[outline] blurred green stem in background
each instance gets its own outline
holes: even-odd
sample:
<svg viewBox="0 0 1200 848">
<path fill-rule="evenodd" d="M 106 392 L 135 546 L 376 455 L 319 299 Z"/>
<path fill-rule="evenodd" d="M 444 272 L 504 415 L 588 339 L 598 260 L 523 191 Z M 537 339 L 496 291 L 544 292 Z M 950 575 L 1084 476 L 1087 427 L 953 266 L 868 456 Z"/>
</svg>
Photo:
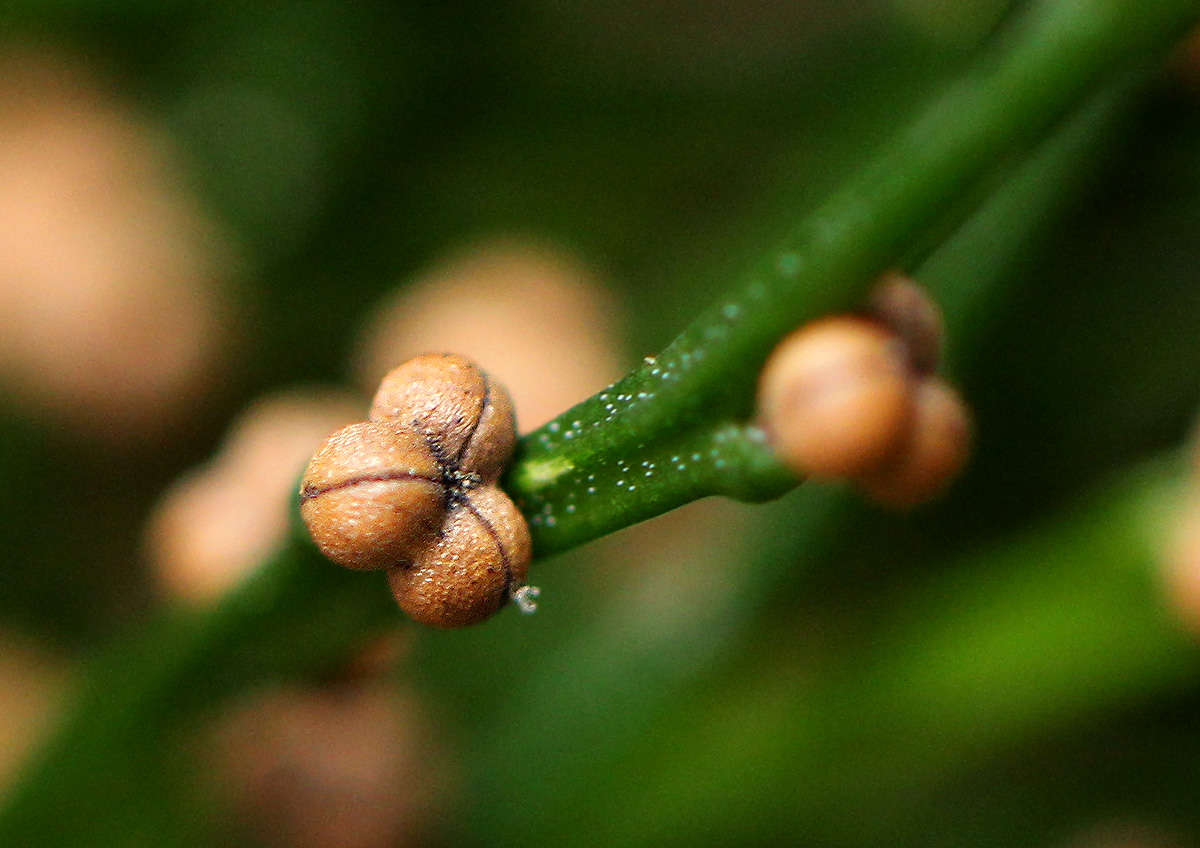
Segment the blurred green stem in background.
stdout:
<svg viewBox="0 0 1200 848">
<path fill-rule="evenodd" d="M 787 534 L 768 534 L 766 544 L 687 617 L 666 622 L 657 610 L 650 616 L 613 613 L 574 635 L 552 662 L 526 671 L 518 685 L 489 712 L 526 718 L 520 722 L 503 722 L 479 734 L 478 748 L 470 760 L 478 794 L 493 803 L 473 804 L 469 838 L 475 843 L 514 844 L 547 839 L 568 825 L 602 781 L 640 786 L 644 763 L 626 761 L 647 730 L 648 717 L 663 713 L 713 665 L 742 652 L 737 646 L 788 572 L 816 567 L 856 524 L 873 514 L 854 508 L 853 495 L 841 489 L 811 487 L 776 524 L 787 527 Z M 1002 313 L 1021 288 L 1008 272 L 1036 248 L 1040 237 L 1078 203 L 1082 192 L 1120 144 L 1144 76 L 1135 72 L 1099 93 L 1032 153 L 974 215 L 917 268 L 916 276 L 945 306 L 952 370 L 963 370 L 988 332 L 990 313 Z M 1136 561 L 1145 578 L 1153 566 L 1156 526 L 1137 524 Z M 1095 567 L 1106 577 L 1093 586 L 1100 595 L 1107 591 L 1107 565 L 1120 570 L 1125 550 L 1115 545 Z M 1143 476 L 1133 476 L 1128 492 L 1118 484 L 1113 495 L 1127 499 L 1121 509 L 1140 510 Z M 499 802 L 506 790 L 496 780 L 523 786 L 523 802 L 519 809 Z M 558 742 L 565 738 L 587 740 L 597 753 L 584 759 Z M 701 808 L 717 811 L 726 808 L 709 795 L 687 813 L 702 818 Z M 1184 645 L 1173 632 L 1157 645 L 1164 656 Z M 1143 579 L 1134 605 L 1157 606 Z M 780 710 L 809 697 L 808 690 L 772 707 Z M 1063 723 L 1072 720 L 1083 703 L 1061 708 Z M 870 775 L 848 768 L 847 792 L 852 779 L 871 780 Z M 1032 599 L 1025 598 L 1025 609 L 1012 615 L 1037 616 Z M 637 826 L 631 824 L 620 839 L 636 842 Z M 954 750 L 938 761 L 947 768 L 962 751 Z M 1060 563 L 1038 560 L 1038 567 L 1055 572 Z M 985 626 L 970 619 L 962 623 L 968 639 L 972 628 Z M 926 593 L 955 597 L 940 584 Z M 1163 487 L 1177 469 L 1161 468 Z M 811 810 L 817 799 L 807 798 L 798 810 Z M 597 702 L 607 705 L 601 714 L 589 707 Z M 924 690 L 911 695 L 917 700 L 934 694 Z M 1061 567 L 1075 569 L 1081 565 L 1066 559 Z M 1074 614 L 1088 621 L 1089 607 Z M 653 679 L 653 686 L 630 682 Z M 754 791 L 770 798 L 765 787 Z M 1091 512 L 1078 513 L 1087 522 Z"/>
<path fill-rule="evenodd" d="M 0 811 L 0 845 L 157 845 L 163 831 L 180 825 L 156 820 L 144 793 L 157 782 L 138 772 L 160 766 L 157 756 L 173 733 L 230 695 L 285 679 L 313 679 L 338 668 L 354 648 L 395 621 L 396 607 L 382 580 L 356 579 L 351 572 L 330 566 L 298 526 L 289 543 L 212 610 L 166 612 L 92 662 L 59 729 Z"/>
<path fill-rule="evenodd" d="M 699 316 L 664 351 L 603 392 L 578 405 L 523 439 L 505 485 L 529 518 L 537 556 L 561 551 L 710 493 L 763 501 L 787 490 L 787 478 L 751 439 L 716 440 L 716 433 L 736 425 L 752 412 L 757 372 L 770 349 L 789 331 L 820 315 L 856 307 L 879 272 L 909 256 L 912 246 L 968 199 L 1003 160 L 1031 141 L 1078 103 L 1092 85 L 1144 60 L 1147 48 L 1160 48 L 1198 14 L 1194 0 L 1048 0 L 1036 3 L 966 76 L 935 101 L 862 169 L 811 214 L 728 295 Z M 709 450 L 662 451 L 673 440 L 705 443 Z"/>
<path fill-rule="evenodd" d="M 604 845 L 688 845 L 738 839 L 758 845 L 794 841 L 798 833 L 826 845 L 834 835 L 851 844 L 887 844 L 907 799 L 926 797 L 927 790 L 999 752 L 1091 721 L 1157 693 L 1182 690 L 1195 682 L 1197 653 L 1162 602 L 1159 557 L 1179 500 L 1185 464 L 1178 455 L 1124 474 L 1081 504 L 1012 540 L 955 558 L 937 578 L 900 592 L 880 621 L 825 669 L 766 662 L 761 673 L 740 666 L 665 720 L 643 729 L 634 746 L 589 789 L 606 798 L 594 821 L 578 822 L 579 810 L 591 808 L 574 800 L 575 824 Z M 508 844 L 530 841 L 504 821 Z M 771 657 L 773 638 L 747 653 Z M 565 823 L 555 816 L 539 835 Z M 820 833 L 821 827 L 857 831 Z"/>
<path fill-rule="evenodd" d="M 709 493 L 776 495 L 789 485 L 739 418 L 749 413 L 755 373 L 770 346 L 787 330 L 824 312 L 853 307 L 879 270 L 900 258 L 906 246 L 1001 160 L 1079 102 L 1091 84 L 1119 72 L 1147 49 L 1165 50 L 1170 37 L 1197 13 L 1192 2 L 1167 1 L 1063 0 L 1038 4 L 1005 46 L 904 132 L 870 165 L 803 224 L 792 246 L 773 253 L 735 296 L 711 309 L 658 357 L 608 391 L 626 397 L 610 411 L 601 393 L 529 437 L 508 486 L 525 504 L 541 554 L 561 550 Z M 271 680 L 320 675 L 397 616 L 380 581 L 329 566 L 298 533 L 292 543 L 211 612 L 165 616 L 95 661 L 57 736 L 42 750 L 0 814 L 0 844 L 22 844 L 36 834 L 38 844 L 130 844 L 155 831 L 136 773 L 173 731 L 225 696 Z M 653 471 L 707 448 L 710 461 L 704 473 L 653 475 L 654 485 L 600 492 L 585 502 L 588 473 L 616 487 L 620 466 Z M 945 297 L 951 326 L 956 327 L 956 310 L 969 308 L 978 280 L 959 277 L 936 290 Z M 1052 175 L 1037 191 L 1049 197 L 1058 186 Z M 1059 161 L 1063 180 L 1074 172 Z"/>
</svg>

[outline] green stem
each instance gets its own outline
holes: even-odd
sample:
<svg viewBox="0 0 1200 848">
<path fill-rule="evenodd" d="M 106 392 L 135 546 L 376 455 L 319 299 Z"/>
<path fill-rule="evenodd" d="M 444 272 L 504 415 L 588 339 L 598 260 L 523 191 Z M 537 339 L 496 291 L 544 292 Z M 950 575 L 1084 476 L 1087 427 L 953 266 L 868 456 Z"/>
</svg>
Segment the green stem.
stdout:
<svg viewBox="0 0 1200 848">
<path fill-rule="evenodd" d="M 759 502 L 775 498 L 797 485 L 796 475 L 778 462 L 761 429 L 731 421 L 719 421 L 649 443 L 638 443 L 631 454 L 593 465 L 587 473 L 578 475 L 579 486 L 562 488 L 559 499 L 542 499 L 534 510 L 526 503 L 526 514 L 543 550 L 560 550 L 574 546 L 580 537 L 595 538 L 661 514 L 695 500 L 715 494 L 749 502 Z"/>
<path fill-rule="evenodd" d="M 818 673 L 775 663 L 758 675 L 738 665 L 731 679 L 719 679 L 661 726 L 644 731 L 642 748 L 606 786 L 592 787 L 607 803 L 593 808 L 597 820 L 574 823 L 604 845 L 681 845 L 737 839 L 767 845 L 801 831 L 816 843 L 871 844 L 889 842 L 913 799 L 998 752 L 1069 727 L 1078 727 L 1140 701 L 1149 692 L 1183 691 L 1197 681 L 1197 647 L 1163 607 L 1159 575 L 1162 540 L 1179 501 L 1186 463 L 1177 454 L 1129 473 L 1070 512 L 1014 539 L 951 564 L 926 586 L 912 588 L 894 601 L 883 622 L 832 667 Z M 771 654 L 772 642 L 747 653 Z M 863 787 L 872 787 L 870 804 L 864 807 Z"/>
<path fill-rule="evenodd" d="M 749 623 L 776 592 L 783 575 L 828 564 L 836 539 L 848 536 L 865 515 L 840 491 L 813 488 L 789 505 L 786 534 L 769 534 L 757 553 L 738 565 L 736 577 L 685 618 L 666 624 L 657 605 L 642 619 L 630 616 L 628 602 L 587 629 L 573 634 L 568 650 L 522 675 L 520 685 L 492 708 L 496 714 L 525 716 L 483 731 L 472 761 L 477 779 L 472 793 L 472 835 L 479 844 L 515 844 L 549 839 L 569 826 L 604 781 L 637 782 L 624 760 L 646 731 L 647 718 L 687 699 L 681 693 L 723 657 L 727 658 Z M 1035 247 L 1046 231 L 1078 204 L 1081 187 L 1092 180 L 1121 138 L 1143 75 L 1138 74 L 1099 93 L 1034 152 L 965 224 L 917 269 L 917 276 L 943 302 L 954 364 L 967 366 L 989 326 L 980 313 L 1004 313 L 1021 288 L 1010 273 Z M 588 740 L 608 758 L 578 758 L 557 743 L 564 738 Z M 500 802 L 511 780 L 524 787 L 520 810 Z M 601 714 L 587 707 L 597 702 L 608 706 Z M 653 680 L 653 686 L 630 685 L 630 681 Z"/>
<path fill-rule="evenodd" d="M 967 75 L 890 142 L 867 167 L 803 221 L 792 236 L 749 273 L 729 297 L 710 307 L 662 352 L 617 383 L 525 437 L 505 485 L 528 515 L 554 517 L 532 526 L 536 554 L 545 555 L 578 545 L 623 524 L 618 518 L 597 522 L 584 509 L 566 510 L 590 486 L 609 512 L 644 518 L 654 514 L 655 504 L 678 504 L 660 488 L 634 491 L 593 485 L 601 479 L 616 484 L 615 462 L 641 465 L 644 448 L 722 417 L 743 418 L 752 411 L 755 376 L 769 350 L 790 330 L 822 314 L 854 308 L 879 272 L 901 259 L 907 246 L 938 221 L 948 207 L 979 184 L 1002 160 L 1058 120 L 1095 82 L 1124 68 L 1149 47 L 1158 47 L 1199 13 L 1193 0 L 1047 0 L 1035 4 L 1012 32 Z M 727 460 L 713 481 L 739 474 L 741 467 Z M 721 493 L 721 489 L 696 492 L 690 479 L 681 484 L 692 495 Z"/>
<path fill-rule="evenodd" d="M 123 814 L 141 807 L 143 783 L 130 779 L 122 765 L 141 751 L 140 765 L 145 768 L 167 734 L 229 695 L 276 680 L 310 679 L 336 668 L 354 648 L 371 635 L 392 625 L 398 617 L 393 600 L 380 581 L 330 566 L 298 527 L 285 547 L 211 611 L 169 610 L 143 626 L 141 632 L 94 659 L 54 738 L 40 751 L 0 813 L 0 845 L 60 845 L 85 844 L 153 844 L 136 838 L 139 828 L 152 820 Z"/>
</svg>

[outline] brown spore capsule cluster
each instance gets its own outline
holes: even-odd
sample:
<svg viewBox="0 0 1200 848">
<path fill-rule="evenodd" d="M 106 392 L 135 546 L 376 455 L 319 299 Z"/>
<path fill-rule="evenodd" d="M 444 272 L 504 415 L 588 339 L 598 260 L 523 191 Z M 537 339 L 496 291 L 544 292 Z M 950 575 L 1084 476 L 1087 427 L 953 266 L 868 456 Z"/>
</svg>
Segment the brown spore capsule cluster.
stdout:
<svg viewBox="0 0 1200 848">
<path fill-rule="evenodd" d="M 767 360 L 760 378 L 758 402 L 761 423 L 780 458 L 798 474 L 823 479 L 850 479 L 879 504 L 904 508 L 923 503 L 941 492 L 962 468 L 968 458 L 972 427 L 969 412 L 959 394 L 937 374 L 944 331 L 940 311 L 920 285 L 895 271 L 883 275 L 861 314 L 837 315 L 813 321 L 785 338 Z"/>
<path fill-rule="evenodd" d="M 453 354 L 426 354 L 403 363 L 384 378 L 374 398 L 368 421 L 352 424 L 333 434 L 312 458 L 301 484 L 301 514 L 313 539 L 328 558 L 350 569 L 387 569 L 389 584 L 399 605 L 413 619 L 435 627 L 460 627 L 483 621 L 514 597 L 523 601 L 533 593 L 523 585 L 533 550 L 526 520 L 496 482 L 515 448 L 515 421 L 508 393 L 469 360 Z"/>
</svg>

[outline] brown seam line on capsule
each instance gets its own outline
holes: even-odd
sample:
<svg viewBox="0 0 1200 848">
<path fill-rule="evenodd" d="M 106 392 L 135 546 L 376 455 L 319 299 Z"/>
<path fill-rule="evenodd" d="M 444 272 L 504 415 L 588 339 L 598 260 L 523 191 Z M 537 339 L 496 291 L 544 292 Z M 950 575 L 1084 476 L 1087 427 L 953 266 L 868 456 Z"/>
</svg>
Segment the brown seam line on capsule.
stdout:
<svg viewBox="0 0 1200 848">
<path fill-rule="evenodd" d="M 441 480 L 437 478 L 412 472 L 388 472 L 383 474 L 365 475 L 351 478 L 331 485 L 322 489 L 306 488 L 301 494 L 301 500 L 306 501 L 334 491 L 362 483 L 391 481 L 418 480 L 432 483 L 441 486 Z"/>
<path fill-rule="evenodd" d="M 510 560 L 498 533 L 493 526 L 473 505 L 467 498 L 463 504 L 479 522 L 484 529 L 491 535 L 501 556 L 505 574 L 505 581 L 503 589 L 502 605 L 509 599 L 513 580 Z"/>
<path fill-rule="evenodd" d="M 455 466 L 460 464 L 469 447 L 471 442 L 477 433 L 490 402 L 490 394 L 491 390 L 489 377 L 485 374 L 482 374 L 484 385 L 484 394 L 479 414 L 470 431 L 463 443 L 455 459 Z"/>
<path fill-rule="evenodd" d="M 441 478 L 438 482 L 444 485 L 447 484 L 448 473 L 451 465 L 457 466 L 445 454 L 442 448 L 441 442 L 426 430 L 422 428 L 416 431 L 421 435 L 434 458 L 436 464 Z"/>
</svg>

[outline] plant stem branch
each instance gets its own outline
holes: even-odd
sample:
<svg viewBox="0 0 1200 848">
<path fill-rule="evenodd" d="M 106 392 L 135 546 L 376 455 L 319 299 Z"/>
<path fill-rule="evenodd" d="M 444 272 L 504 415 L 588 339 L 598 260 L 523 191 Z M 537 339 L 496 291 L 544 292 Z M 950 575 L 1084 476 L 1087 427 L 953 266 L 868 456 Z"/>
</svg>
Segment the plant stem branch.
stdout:
<svg viewBox="0 0 1200 848">
<path fill-rule="evenodd" d="M 645 738 L 646 716 L 677 708 L 693 696 L 695 681 L 730 653 L 787 576 L 799 569 L 829 568 L 830 546 L 852 533 L 864 514 L 842 490 L 811 491 L 791 505 L 787 534 L 758 541 L 759 553 L 741 558 L 736 578 L 687 617 L 666 625 L 657 611 L 640 618 L 613 614 L 572 635 L 569 648 L 522 676 L 520 684 L 491 708 L 498 714 L 521 714 L 530 720 L 485 731 L 474 767 L 473 797 L 485 800 L 473 805 L 473 836 L 480 845 L 551 839 L 578 818 L 579 799 L 594 794 L 599 783 L 608 779 L 620 787 L 642 772 L 642 763 L 629 764 L 629 751 Z M 1122 138 L 1144 75 L 1138 73 L 1098 93 L 1032 153 L 963 225 L 917 269 L 917 278 L 937 295 L 944 308 L 954 367 L 969 366 L 990 326 L 981 316 L 1005 312 L 1022 289 L 1012 272 L 1055 224 L 1078 205 L 1081 188 L 1094 179 Z M 584 737 L 614 758 L 597 763 L 573 757 L 553 740 Z M 539 811 L 537 822 L 499 802 L 512 780 L 521 784 L 527 805 Z M 646 690 L 628 686 L 627 680 L 654 678 L 655 686 Z M 618 706 L 598 714 L 586 707 L 595 702 Z M 570 685 L 561 692 L 562 681 L 588 680 L 588 686 Z M 546 692 L 557 692 L 552 707 L 546 706 Z M 628 771 L 614 773 L 613 759 Z M 686 643 L 686 655 L 671 647 Z M 779 704 L 785 710 L 795 699 Z"/>
<path fill-rule="evenodd" d="M 790 330 L 823 314 L 856 307 L 879 272 L 901 259 L 907 245 L 938 221 L 953 201 L 969 193 L 1002 161 L 1035 138 L 1079 101 L 1091 86 L 1136 62 L 1146 49 L 1158 47 L 1199 13 L 1193 0 L 1048 0 L 1036 3 L 978 65 L 902 131 L 861 171 L 798 226 L 793 236 L 750 271 L 731 296 L 711 306 L 658 355 L 609 388 L 568 411 L 523 439 L 505 485 L 527 515 L 552 519 L 532 522 L 535 555 L 546 555 L 574 546 L 684 501 L 657 488 L 632 492 L 614 485 L 623 477 L 612 470 L 616 463 L 641 464 L 643 448 L 723 417 L 742 420 L 752 412 L 756 375 L 770 349 Z M 627 512 L 631 520 L 593 520 L 590 510 L 567 508 L 591 487 L 610 513 Z M 692 477 L 679 483 L 688 498 L 753 488 L 733 483 L 704 491 Z M 726 460 L 714 482 L 740 474 L 742 468 Z"/>
<path fill-rule="evenodd" d="M 961 557 L 932 579 L 901 594 L 878 625 L 827 669 L 785 672 L 778 661 L 757 677 L 740 665 L 706 692 L 691 692 L 691 699 L 641 738 L 641 749 L 621 760 L 626 772 L 609 777 L 605 804 L 593 806 L 595 820 L 572 821 L 604 845 L 683 845 L 737 838 L 769 845 L 801 829 L 816 842 L 846 842 L 819 830 L 877 817 L 864 844 L 887 843 L 898 820 L 896 800 L 917 797 L 996 754 L 1089 723 L 1155 693 L 1184 691 L 1197 681 L 1197 647 L 1161 605 L 1159 574 L 1162 538 L 1178 503 L 1187 466 L 1178 452 L 1125 472 L 1063 515 L 999 544 Z M 504 822 L 489 834 L 489 843 L 509 844 Z M 879 797 L 864 801 L 863 786 L 870 786 Z"/>
<path fill-rule="evenodd" d="M 794 483 L 772 460 L 755 428 L 741 423 L 750 409 L 755 371 L 779 336 L 812 316 L 854 306 L 872 279 L 953 197 L 967 190 L 999 158 L 1038 133 L 1082 95 L 1091 82 L 1120 68 L 1144 47 L 1165 47 L 1168 36 L 1198 11 L 1180 0 L 1060 0 L 1039 4 L 1010 45 L 928 111 L 864 172 L 804 223 L 792 240 L 747 278 L 737 295 L 709 310 L 654 361 L 524 440 L 519 462 L 506 482 L 531 519 L 538 554 L 556 552 L 704 495 L 718 493 L 749 500 L 776 495 Z M 391 598 L 377 580 L 329 566 L 297 530 L 286 547 L 211 612 L 165 615 L 94 662 L 58 733 L 33 762 L 0 811 L 0 844 L 117 844 L 95 830 L 118 806 L 136 809 L 138 800 L 122 790 L 121 769 L 132 753 L 156 750 L 169 732 L 222 698 L 268 680 L 319 675 L 348 654 L 354 645 L 397 619 Z M 583 504 L 590 484 L 597 498 Z"/>
<path fill-rule="evenodd" d="M 382 581 L 330 566 L 298 527 L 289 543 L 210 611 L 168 610 L 144 625 L 140 632 L 93 659 L 55 735 L 37 756 L 0 811 L 0 845 L 68 845 L 89 844 L 155 844 L 135 837 L 137 823 L 117 814 L 123 832 L 103 836 L 99 830 L 119 810 L 141 807 L 137 782 L 123 780 L 123 769 L 132 752 L 157 751 L 168 733 L 230 695 L 273 681 L 314 677 L 337 668 L 362 640 L 394 623 L 398 612 Z"/>
</svg>

